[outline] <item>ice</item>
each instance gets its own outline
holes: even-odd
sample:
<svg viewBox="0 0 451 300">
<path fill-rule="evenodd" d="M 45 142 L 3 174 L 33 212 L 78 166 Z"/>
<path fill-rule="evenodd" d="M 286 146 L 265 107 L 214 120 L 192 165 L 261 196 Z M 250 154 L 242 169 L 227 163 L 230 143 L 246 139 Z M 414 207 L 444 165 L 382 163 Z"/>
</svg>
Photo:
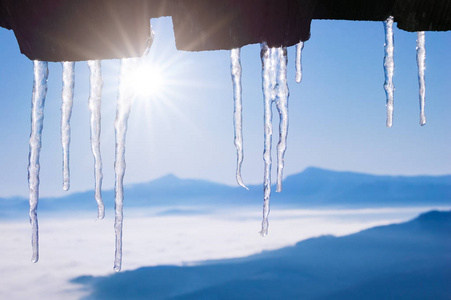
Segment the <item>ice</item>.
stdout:
<svg viewBox="0 0 451 300">
<path fill-rule="evenodd" d="M 125 159 L 125 144 L 128 119 L 134 95 L 133 85 L 130 83 L 130 79 L 139 61 L 139 58 L 129 58 L 121 60 L 121 63 L 119 79 L 119 87 L 117 104 L 116 117 L 114 123 L 116 139 L 116 143 L 115 156 L 116 154 L 115 167 L 116 178 L 115 187 L 115 223 L 114 225 L 116 237 L 116 243 L 114 269 L 117 272 L 121 270 L 122 258 L 122 238 L 123 216 L 123 202 L 124 198 L 123 181 L 125 173 L 126 164 Z"/>
<path fill-rule="evenodd" d="M 421 31 L 417 33 L 417 48 L 416 46 L 417 54 L 418 75 L 419 87 L 419 93 L 420 115 L 420 125 L 422 126 L 426 124 L 426 119 L 424 111 L 425 103 L 425 61 L 426 57 L 425 42 L 425 31 Z"/>
<path fill-rule="evenodd" d="M 277 49 L 275 48 L 269 48 L 269 56 L 270 60 L 269 65 L 269 70 L 270 88 L 271 102 L 275 102 L 277 95 L 276 88 L 277 90 L 277 62 L 278 56 Z"/>
<path fill-rule="evenodd" d="M 62 99 L 61 114 L 62 112 L 61 123 L 61 137 L 63 153 L 63 190 L 67 191 L 70 187 L 70 180 L 69 157 L 70 133 L 70 120 L 72 111 L 74 91 L 74 74 L 75 62 L 62 62 L 63 73 L 62 76 L 63 80 Z"/>
<path fill-rule="evenodd" d="M 90 72 L 90 87 L 89 108 L 91 113 L 90 124 L 91 147 L 94 158 L 95 168 L 94 174 L 95 178 L 95 197 L 98 207 L 98 219 L 104 219 L 104 206 L 101 193 L 101 189 L 103 176 L 102 171 L 102 161 L 100 149 L 101 118 L 101 100 L 103 85 L 103 81 L 101 73 L 101 60 L 91 60 L 87 62 Z"/>
<path fill-rule="evenodd" d="M 302 63 L 301 65 L 302 57 L 302 51 L 304 47 L 304 42 L 300 41 L 296 46 L 296 74 L 295 79 L 297 83 L 300 83 L 302 80 Z"/>
<path fill-rule="evenodd" d="M 271 155 L 272 133 L 272 109 L 271 111 L 273 89 L 271 83 L 271 62 L 272 60 L 270 56 L 271 52 L 266 43 L 261 44 L 262 75 L 262 86 L 264 98 L 264 150 L 263 157 L 265 165 L 264 170 L 264 196 L 263 213 L 262 228 L 260 234 L 265 237 L 268 233 L 268 228 L 269 224 L 268 219 L 270 208 L 271 182 Z"/>
<path fill-rule="evenodd" d="M 244 188 L 248 189 L 244 184 L 242 178 L 241 172 L 241 168 L 243 160 L 243 147 L 242 124 L 242 96 L 241 73 L 240 48 L 236 48 L 231 50 L 231 72 L 233 85 L 234 103 L 234 121 L 235 137 L 234 141 L 237 152 L 237 156 L 236 179 L 238 184 Z"/>
<path fill-rule="evenodd" d="M 384 62 L 385 80 L 384 87 L 386 94 L 386 102 L 387 116 L 386 127 L 392 127 L 393 121 L 393 113 L 394 91 L 393 77 L 394 73 L 394 47 L 393 24 L 394 16 L 390 16 L 384 23 L 385 35 L 385 51 Z"/>
<path fill-rule="evenodd" d="M 278 161 L 277 172 L 277 187 L 276 191 L 281 193 L 282 189 L 283 172 L 284 164 L 284 156 L 286 151 L 287 145 L 288 121 L 288 103 L 289 91 L 287 81 L 287 51 L 286 47 L 281 47 L 277 49 L 277 51 L 279 64 L 277 88 L 277 98 L 276 105 L 279 115 L 279 142 L 277 148 L 277 157 Z"/>
<path fill-rule="evenodd" d="M 34 75 L 31 114 L 31 132 L 29 142 L 29 156 L 28 175 L 30 212 L 29 210 L 30 221 L 32 228 L 32 262 L 35 263 L 39 260 L 39 239 L 38 226 L 37 209 L 39 197 L 39 177 L 40 165 L 39 161 L 41 146 L 41 135 L 43 127 L 44 111 L 45 100 L 47 92 L 48 68 L 48 62 L 38 61 L 33 61 L 34 69 L 33 73 Z"/>
<path fill-rule="evenodd" d="M 270 210 L 271 182 L 271 166 L 272 162 L 271 158 L 272 138 L 272 103 L 275 102 L 279 115 L 279 142 L 277 148 L 278 169 L 277 170 L 277 192 L 282 191 L 282 185 L 284 162 L 284 155 L 286 150 L 288 126 L 288 101 L 289 93 L 287 81 L 287 47 L 269 48 L 265 42 L 261 46 L 262 74 L 262 88 L 264 96 L 264 150 L 263 157 L 265 165 L 264 172 L 264 193 L 263 216 L 261 235 L 266 237 L 269 225 L 268 218 Z"/>
</svg>

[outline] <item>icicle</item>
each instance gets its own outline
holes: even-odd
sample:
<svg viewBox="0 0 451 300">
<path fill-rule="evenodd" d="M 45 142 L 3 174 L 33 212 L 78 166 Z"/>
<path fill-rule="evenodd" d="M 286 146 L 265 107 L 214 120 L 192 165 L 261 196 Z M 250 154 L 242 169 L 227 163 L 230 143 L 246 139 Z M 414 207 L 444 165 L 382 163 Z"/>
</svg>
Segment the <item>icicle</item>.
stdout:
<svg viewBox="0 0 451 300">
<path fill-rule="evenodd" d="M 39 176 L 40 166 L 39 161 L 41 146 L 41 135 L 43 127 L 44 111 L 45 100 L 47 92 L 48 68 L 48 62 L 38 61 L 33 61 L 34 69 L 34 76 L 32 102 L 31 125 L 31 132 L 29 142 L 29 162 L 28 169 L 29 197 L 30 209 L 29 213 L 30 221 L 32 228 L 32 262 L 35 263 L 39 260 L 39 241 L 38 226 L 37 209 L 39 197 Z"/>
<path fill-rule="evenodd" d="M 67 191 L 70 187 L 69 155 L 70 135 L 70 120 L 72 111 L 74 90 L 74 74 L 75 62 L 62 62 L 63 72 L 62 106 L 61 107 L 62 116 L 61 121 L 61 137 L 63 153 L 63 190 Z"/>
<path fill-rule="evenodd" d="M 296 45 L 296 75 L 295 79 L 297 83 L 300 83 L 302 79 L 302 67 L 301 63 L 302 57 L 302 51 L 304 47 L 304 43 L 305 42 L 301 41 Z"/>
<path fill-rule="evenodd" d="M 384 23 L 385 35 L 386 33 L 385 42 L 385 51 L 384 62 L 385 80 L 384 87 L 386 94 L 386 102 L 387 116 L 386 127 L 392 127 L 393 122 L 393 118 L 394 86 L 393 82 L 394 68 L 394 48 L 393 25 L 393 16 L 390 16 Z"/>
<path fill-rule="evenodd" d="M 94 158 L 95 166 L 95 196 L 98 206 L 98 219 L 104 219 L 104 206 L 101 193 L 101 189 L 103 176 L 102 171 L 102 162 L 100 148 L 101 117 L 101 98 L 103 86 L 103 81 L 101 73 L 101 60 L 92 60 L 87 62 L 90 70 L 90 88 L 89 107 L 91 114 L 90 123 L 91 147 Z"/>
<path fill-rule="evenodd" d="M 425 103 L 425 61 L 426 57 L 425 42 L 425 33 L 426 32 L 422 31 L 417 33 L 417 48 L 416 46 L 417 54 L 418 75 L 419 87 L 419 93 L 420 115 L 420 125 L 422 126 L 426 124 L 426 119 L 424 111 Z"/>
<path fill-rule="evenodd" d="M 277 100 L 276 105 L 278 110 L 279 116 L 279 142 L 277 148 L 278 157 L 277 178 L 277 192 L 281 192 L 282 190 L 283 171 L 284 165 L 284 157 L 286 150 L 287 144 L 288 122 L 288 103 L 289 91 L 287 81 L 287 49 L 284 47 L 277 48 L 279 64 L 277 90 Z"/>
<path fill-rule="evenodd" d="M 116 143 L 115 156 L 116 154 L 115 167 L 116 178 L 115 187 L 115 224 L 116 244 L 114 268 L 117 272 L 121 270 L 122 256 L 122 238 L 123 216 L 123 201 L 124 197 L 123 184 L 123 180 L 126 166 L 125 157 L 125 143 L 128 119 L 134 94 L 133 87 L 130 80 L 139 60 L 138 58 L 121 59 L 118 98 L 117 103 L 116 118 L 114 123 L 116 138 Z"/>
<path fill-rule="evenodd" d="M 244 188 L 248 189 L 244 184 L 242 179 L 241 172 L 241 168 L 243 160 L 243 148 L 242 125 L 242 97 L 241 74 L 240 48 L 236 48 L 231 50 L 231 72 L 233 84 L 234 102 L 234 120 L 235 138 L 234 142 L 237 150 L 237 156 L 236 179 L 238 184 Z"/>
<path fill-rule="evenodd" d="M 272 102 L 272 94 L 273 90 L 271 87 L 271 64 L 270 51 L 266 43 L 261 45 L 262 75 L 262 83 L 264 98 L 264 150 L 263 157 L 265 165 L 264 172 L 264 194 L 263 215 L 262 228 L 260 233 L 262 236 L 266 236 L 268 232 L 268 227 L 269 225 L 268 218 L 270 210 L 271 180 L 271 154 L 272 132 L 272 112 L 271 108 Z"/>
<path fill-rule="evenodd" d="M 277 91 L 276 93 L 277 87 L 277 64 L 278 56 L 277 49 L 273 47 L 274 48 L 269 48 L 269 60 L 270 58 L 269 65 L 269 74 L 270 86 L 271 102 L 275 102 L 277 95 Z"/>
</svg>

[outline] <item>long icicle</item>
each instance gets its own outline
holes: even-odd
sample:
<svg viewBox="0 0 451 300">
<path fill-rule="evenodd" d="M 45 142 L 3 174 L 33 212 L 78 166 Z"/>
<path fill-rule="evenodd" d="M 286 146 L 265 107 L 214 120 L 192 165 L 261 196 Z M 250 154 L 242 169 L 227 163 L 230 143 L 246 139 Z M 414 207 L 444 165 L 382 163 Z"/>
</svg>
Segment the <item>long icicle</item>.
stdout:
<svg viewBox="0 0 451 300">
<path fill-rule="evenodd" d="M 103 81 L 101 73 L 101 60 L 91 60 L 87 62 L 90 72 L 90 87 L 89 108 L 91 113 L 90 122 L 91 149 L 94 157 L 95 167 L 94 173 L 95 179 L 95 197 L 98 207 L 98 219 L 104 219 L 104 204 L 102 198 L 101 191 L 103 175 L 102 172 L 102 161 L 100 149 L 101 118 L 101 98 L 103 86 Z"/>
<path fill-rule="evenodd" d="M 264 98 L 264 150 L 263 157 L 265 165 L 264 172 L 264 196 L 263 213 L 262 228 L 260 232 L 261 236 L 267 236 L 269 224 L 268 220 L 270 209 L 271 181 L 271 154 L 272 132 L 272 112 L 271 108 L 272 102 L 272 93 L 270 73 L 271 73 L 271 64 L 270 51 L 266 43 L 262 43 L 261 46 L 262 76 L 262 86 Z"/>
<path fill-rule="evenodd" d="M 279 142 L 277 148 L 277 155 L 278 162 L 277 171 L 277 187 L 276 191 L 281 193 L 282 189 L 283 172 L 284 164 L 284 158 L 287 146 L 288 122 L 288 105 L 289 91 L 287 81 L 287 51 L 286 47 L 281 47 L 277 49 L 278 53 L 279 67 L 278 73 L 277 94 L 277 98 L 276 105 L 279 115 Z"/>
<path fill-rule="evenodd" d="M 384 66 L 385 80 L 384 87 L 386 94 L 386 102 L 387 116 L 386 127 L 392 127 L 393 123 L 394 97 L 394 85 L 393 81 L 394 69 L 394 45 L 393 24 L 394 16 L 390 16 L 384 23 L 385 35 L 385 42 L 384 49 L 385 47 Z"/>
<path fill-rule="evenodd" d="M 72 110 L 73 105 L 74 89 L 74 74 L 75 62 L 62 62 L 63 73 L 62 75 L 63 81 L 61 114 L 62 112 L 61 123 L 61 137 L 63 153 L 63 190 L 67 191 L 70 187 L 70 178 L 69 157 L 70 135 L 70 121 Z"/>
<path fill-rule="evenodd" d="M 243 147 L 242 124 L 242 94 L 241 75 L 242 73 L 240 57 L 240 48 L 236 48 L 231 50 L 231 72 L 233 85 L 234 105 L 234 126 L 235 134 L 234 143 L 237 150 L 237 156 L 236 179 L 238 184 L 244 188 L 248 189 L 244 184 L 242 179 L 241 170 L 244 155 L 243 154 Z"/>
<path fill-rule="evenodd" d="M 114 123 L 116 139 L 115 160 L 115 171 L 116 175 L 115 190 L 115 224 L 114 224 L 116 239 L 115 245 L 116 245 L 115 253 L 114 270 L 118 272 L 121 270 L 122 258 L 122 238 L 123 216 L 123 202 L 124 198 L 123 181 L 125 173 L 126 164 L 125 159 L 125 144 L 128 119 L 134 95 L 133 87 L 129 79 L 133 73 L 139 61 L 139 58 L 129 58 L 121 60 L 118 97 L 117 103 L 116 118 Z"/>
<path fill-rule="evenodd" d="M 418 70 L 419 92 L 420 117 L 420 125 L 422 126 L 426 124 L 426 119 L 424 110 L 425 106 L 425 62 L 426 58 L 425 41 L 425 33 L 426 32 L 422 31 L 417 33 L 417 45 L 416 49 L 417 55 L 416 59 L 417 59 Z"/>
<path fill-rule="evenodd" d="M 271 47 L 273 48 L 269 48 L 269 60 L 270 58 L 269 67 L 269 73 L 270 87 L 271 101 L 275 103 L 277 96 L 277 73 L 278 63 L 277 65 L 278 57 L 277 48 Z"/>
<path fill-rule="evenodd" d="M 297 83 L 300 83 L 302 80 L 302 51 L 304 47 L 304 43 L 305 42 L 301 41 L 296 45 L 296 74 L 295 79 Z"/>
<path fill-rule="evenodd" d="M 32 262 L 35 263 L 39 260 L 39 237 L 38 226 L 37 209 L 39 198 L 39 178 L 40 164 L 39 162 L 41 146 L 41 137 L 43 126 L 44 112 L 44 108 L 47 91 L 48 69 L 48 62 L 38 61 L 33 61 L 34 69 L 33 74 L 34 74 L 31 116 L 31 132 L 29 142 L 29 160 L 28 171 L 29 193 L 29 200 L 30 208 L 29 215 L 32 228 Z"/>
</svg>

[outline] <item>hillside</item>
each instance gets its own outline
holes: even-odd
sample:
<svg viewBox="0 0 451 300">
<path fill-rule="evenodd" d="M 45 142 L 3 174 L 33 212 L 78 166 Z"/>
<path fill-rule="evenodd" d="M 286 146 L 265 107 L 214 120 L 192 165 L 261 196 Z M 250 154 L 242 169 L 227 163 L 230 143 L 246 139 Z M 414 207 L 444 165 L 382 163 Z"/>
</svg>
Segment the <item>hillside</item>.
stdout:
<svg viewBox="0 0 451 300">
<path fill-rule="evenodd" d="M 406 223 L 378 227 L 340 238 L 325 236 L 300 242 L 293 246 L 240 259 L 207 262 L 194 266 L 179 267 L 171 266 L 146 267 L 105 277 L 83 276 L 72 280 L 89 288 L 92 294 L 87 299 L 294 299 L 448 299 L 451 294 L 451 286 L 449 280 L 451 273 L 451 212 L 432 211 Z"/>
</svg>

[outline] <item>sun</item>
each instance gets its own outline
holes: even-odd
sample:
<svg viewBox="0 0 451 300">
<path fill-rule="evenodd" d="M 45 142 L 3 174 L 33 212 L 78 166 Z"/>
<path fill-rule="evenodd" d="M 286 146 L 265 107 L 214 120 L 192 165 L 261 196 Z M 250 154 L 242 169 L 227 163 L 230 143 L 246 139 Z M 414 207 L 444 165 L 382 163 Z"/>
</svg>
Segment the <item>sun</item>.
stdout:
<svg viewBox="0 0 451 300">
<path fill-rule="evenodd" d="M 167 88 L 168 82 L 168 76 L 167 72 L 163 69 L 161 65 L 148 60 L 143 60 L 136 67 L 131 74 L 128 74 L 128 83 L 130 86 L 130 88 L 134 90 L 136 100 L 157 100 L 162 98 L 164 93 Z"/>
</svg>

